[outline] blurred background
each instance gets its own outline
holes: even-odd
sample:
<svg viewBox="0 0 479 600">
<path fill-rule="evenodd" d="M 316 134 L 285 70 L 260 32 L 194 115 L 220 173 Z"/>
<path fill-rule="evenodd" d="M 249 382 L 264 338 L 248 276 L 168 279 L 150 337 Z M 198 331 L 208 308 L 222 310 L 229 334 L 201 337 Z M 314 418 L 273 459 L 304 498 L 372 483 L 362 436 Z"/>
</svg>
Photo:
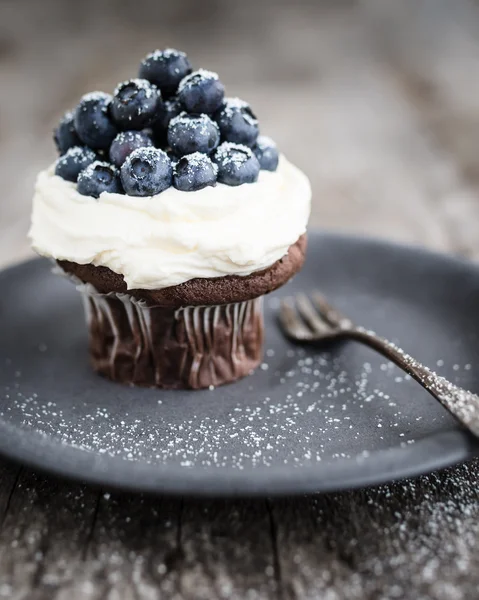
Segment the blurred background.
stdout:
<svg viewBox="0 0 479 600">
<path fill-rule="evenodd" d="M 140 59 L 153 48 L 176 47 L 187 52 L 194 66 L 219 72 L 229 95 L 237 95 L 250 102 L 260 121 L 262 132 L 274 138 L 283 152 L 309 175 L 314 192 L 312 225 L 385 237 L 478 257 L 479 244 L 479 3 L 469 0 L 352 0 L 308 1 L 134 0 L 0 0 L 0 173 L 2 192 L 0 203 L 0 266 L 30 256 L 26 237 L 35 174 L 56 158 L 50 133 L 65 110 L 74 106 L 82 94 L 95 89 L 111 92 L 117 82 L 135 76 Z"/>
</svg>

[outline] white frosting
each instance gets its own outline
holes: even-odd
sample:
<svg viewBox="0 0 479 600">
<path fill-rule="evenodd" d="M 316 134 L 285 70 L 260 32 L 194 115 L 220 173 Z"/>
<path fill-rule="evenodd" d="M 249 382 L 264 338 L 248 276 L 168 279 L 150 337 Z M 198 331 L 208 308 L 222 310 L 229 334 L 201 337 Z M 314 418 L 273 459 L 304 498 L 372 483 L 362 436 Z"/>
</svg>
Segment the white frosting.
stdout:
<svg viewBox="0 0 479 600">
<path fill-rule="evenodd" d="M 51 258 L 108 267 L 113 271 L 123 275 L 129 289 L 158 289 L 179 284 L 194 278 L 218 277 L 231 274 L 244 275 L 266 268 L 281 258 L 305 231 L 310 211 L 311 192 L 308 178 L 282 156 L 276 172 L 261 171 L 257 182 L 234 187 L 221 184 L 194 192 L 184 192 L 171 188 L 155 196 L 142 198 L 103 192 L 98 200 L 80 195 L 76 190 L 76 185 L 55 175 L 52 166 L 38 175 L 33 203 L 32 224 L 29 234 L 34 249 L 40 254 Z"/>
</svg>

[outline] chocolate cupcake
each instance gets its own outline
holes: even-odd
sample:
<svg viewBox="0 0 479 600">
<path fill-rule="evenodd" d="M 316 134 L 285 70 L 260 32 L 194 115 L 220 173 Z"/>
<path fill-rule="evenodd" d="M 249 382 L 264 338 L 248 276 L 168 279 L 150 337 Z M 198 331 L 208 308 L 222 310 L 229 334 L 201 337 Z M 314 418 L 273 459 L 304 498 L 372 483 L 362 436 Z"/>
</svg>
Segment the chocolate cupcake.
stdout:
<svg viewBox="0 0 479 600">
<path fill-rule="evenodd" d="M 216 74 L 202 70 L 192 72 L 186 55 L 171 49 L 149 54 L 140 65 L 140 78 L 121 83 L 112 96 L 98 92 L 84 96 L 75 110 L 65 115 L 54 135 L 61 156 L 53 166 L 39 174 L 34 199 L 30 235 L 35 251 L 56 261 L 61 271 L 75 282 L 83 297 L 89 329 L 92 365 L 97 372 L 121 383 L 168 388 L 203 388 L 231 382 L 251 372 L 261 362 L 263 338 L 262 296 L 282 286 L 300 269 L 304 261 L 311 192 L 307 178 L 282 155 L 270 139 L 259 135 L 258 122 L 247 102 L 224 98 L 224 89 Z"/>
</svg>

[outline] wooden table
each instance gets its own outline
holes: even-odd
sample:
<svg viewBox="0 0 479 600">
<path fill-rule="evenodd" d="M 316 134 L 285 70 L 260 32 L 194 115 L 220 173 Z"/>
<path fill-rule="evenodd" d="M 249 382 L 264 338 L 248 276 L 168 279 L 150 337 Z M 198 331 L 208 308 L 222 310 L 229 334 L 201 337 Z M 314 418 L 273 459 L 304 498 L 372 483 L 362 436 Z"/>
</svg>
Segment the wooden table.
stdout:
<svg viewBox="0 0 479 600">
<path fill-rule="evenodd" d="M 184 48 L 200 63 L 221 73 L 231 94 L 240 94 L 254 105 L 263 127 L 311 177 L 314 193 L 312 224 L 381 236 L 478 258 L 479 254 L 479 7 L 465 0 L 412 1 L 375 0 L 320 3 L 196 2 L 160 4 L 152 0 L 63 2 L 59 0 L 4 2 L 0 2 L 0 172 L 3 194 L 0 206 L 0 263 L 5 264 L 30 256 L 25 235 L 35 172 L 54 158 L 49 132 L 60 114 L 85 91 L 99 87 L 106 89 L 133 73 L 139 58 L 150 49 L 169 44 Z M 58 480 L 4 462 L 0 463 L 0 599 L 57 600 L 190 598 L 303 599 L 471 599 L 479 597 L 479 465 L 477 461 L 440 473 L 379 488 L 296 499 L 231 502 L 147 497 L 100 490 Z"/>
</svg>

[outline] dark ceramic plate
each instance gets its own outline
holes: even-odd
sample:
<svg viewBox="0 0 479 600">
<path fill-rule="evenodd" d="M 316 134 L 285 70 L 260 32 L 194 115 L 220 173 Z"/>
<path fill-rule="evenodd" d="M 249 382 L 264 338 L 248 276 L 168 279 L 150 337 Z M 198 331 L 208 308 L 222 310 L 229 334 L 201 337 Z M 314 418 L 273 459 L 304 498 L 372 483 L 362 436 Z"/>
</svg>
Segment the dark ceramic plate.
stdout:
<svg viewBox="0 0 479 600">
<path fill-rule="evenodd" d="M 351 317 L 391 339 L 426 364 L 465 388 L 479 392 L 479 269 L 458 259 L 377 241 L 326 234 L 311 234 L 307 265 L 294 282 L 265 300 L 267 331 L 264 363 L 253 376 L 226 387 L 198 392 L 162 391 L 124 387 L 96 376 L 89 368 L 86 335 L 80 298 L 72 284 L 50 273 L 50 264 L 42 259 L 29 262 L 0 273 L 0 452 L 26 464 L 69 477 L 98 484 L 136 490 L 197 495 L 251 495 L 294 494 L 364 486 L 426 472 L 462 461 L 479 453 L 479 443 L 459 427 L 444 409 L 414 382 L 374 352 L 352 342 L 322 350 L 298 348 L 284 341 L 275 322 L 279 297 L 301 290 L 321 289 Z"/>
</svg>

